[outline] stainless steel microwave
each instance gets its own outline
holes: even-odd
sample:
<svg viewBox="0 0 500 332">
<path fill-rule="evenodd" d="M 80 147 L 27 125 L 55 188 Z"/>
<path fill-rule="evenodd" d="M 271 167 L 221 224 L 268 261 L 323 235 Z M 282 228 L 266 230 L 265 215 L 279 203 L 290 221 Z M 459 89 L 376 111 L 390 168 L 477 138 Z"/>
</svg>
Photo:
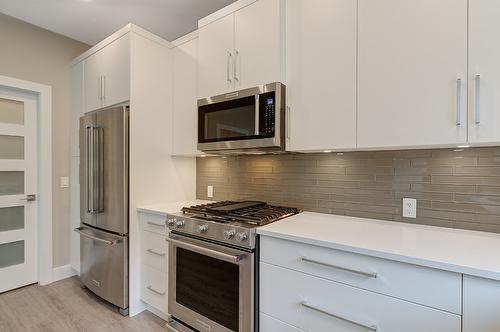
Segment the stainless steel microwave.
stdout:
<svg viewBox="0 0 500 332">
<path fill-rule="evenodd" d="M 198 150 L 210 153 L 230 153 L 277 152 L 285 150 L 285 86 L 278 82 L 212 97 L 198 100 Z"/>
</svg>

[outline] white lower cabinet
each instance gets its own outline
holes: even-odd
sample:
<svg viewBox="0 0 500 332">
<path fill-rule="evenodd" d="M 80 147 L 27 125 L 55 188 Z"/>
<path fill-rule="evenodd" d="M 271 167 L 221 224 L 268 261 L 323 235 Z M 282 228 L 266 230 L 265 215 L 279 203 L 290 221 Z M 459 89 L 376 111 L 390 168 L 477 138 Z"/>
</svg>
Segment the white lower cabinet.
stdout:
<svg viewBox="0 0 500 332">
<path fill-rule="evenodd" d="M 339 332 L 361 332 L 372 331 L 395 332 L 420 332 L 424 331 L 461 332 L 461 316 L 427 307 L 343 284 L 298 272 L 266 263 L 261 263 L 260 308 L 262 312 L 296 327 L 312 332 L 334 331 Z M 261 332 L 274 332 L 274 330 L 265 328 Z M 286 329 L 282 331 L 294 331 Z"/>
<path fill-rule="evenodd" d="M 464 275 L 463 284 L 463 297 L 464 301 L 463 318 L 463 328 L 462 332 L 496 332 L 500 331 L 500 317 L 499 313 L 500 303 L 500 282 L 498 281 L 468 276 Z"/>
<path fill-rule="evenodd" d="M 168 234 L 165 223 L 165 217 L 156 214 L 140 213 L 139 217 L 141 225 L 141 282 L 141 300 L 166 315 L 168 314 L 168 278 L 167 274 L 168 264 L 168 248 L 166 240 Z"/>
</svg>

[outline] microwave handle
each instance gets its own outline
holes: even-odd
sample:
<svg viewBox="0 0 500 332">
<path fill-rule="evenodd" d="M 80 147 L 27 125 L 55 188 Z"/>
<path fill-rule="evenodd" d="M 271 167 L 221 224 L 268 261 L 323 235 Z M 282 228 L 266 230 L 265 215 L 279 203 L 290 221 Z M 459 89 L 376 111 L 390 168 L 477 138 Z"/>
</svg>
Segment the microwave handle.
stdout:
<svg viewBox="0 0 500 332">
<path fill-rule="evenodd" d="M 260 96 L 261 95 L 257 94 L 255 96 L 255 134 L 257 137 L 260 133 Z"/>
</svg>

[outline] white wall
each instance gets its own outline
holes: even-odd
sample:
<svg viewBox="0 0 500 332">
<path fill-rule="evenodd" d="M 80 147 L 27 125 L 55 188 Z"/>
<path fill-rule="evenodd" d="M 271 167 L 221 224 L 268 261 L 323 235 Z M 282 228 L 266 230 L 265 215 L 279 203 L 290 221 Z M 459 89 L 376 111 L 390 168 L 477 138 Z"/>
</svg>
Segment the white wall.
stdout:
<svg viewBox="0 0 500 332">
<path fill-rule="evenodd" d="M 69 127 L 71 110 L 71 78 L 69 68 L 71 60 L 89 48 L 90 46 L 2 14 L 0 14 L 0 75 L 8 76 L 52 86 L 53 151 L 53 267 L 64 266 L 69 263 L 69 189 L 59 189 L 59 180 L 60 176 L 69 176 L 70 170 L 70 131 Z"/>
</svg>

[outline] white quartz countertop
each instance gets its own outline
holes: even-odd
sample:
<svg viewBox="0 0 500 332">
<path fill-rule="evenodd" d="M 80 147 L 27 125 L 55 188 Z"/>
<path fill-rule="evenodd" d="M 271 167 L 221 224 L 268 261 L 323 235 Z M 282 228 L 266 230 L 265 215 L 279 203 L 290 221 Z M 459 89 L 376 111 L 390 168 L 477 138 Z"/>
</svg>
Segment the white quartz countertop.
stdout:
<svg viewBox="0 0 500 332">
<path fill-rule="evenodd" d="M 461 230 L 368 219 L 308 212 L 304 212 L 299 214 L 259 228 L 258 233 L 262 235 L 285 239 L 377 257 L 471 275 L 481 277 L 500 280 L 500 234 Z"/>
<path fill-rule="evenodd" d="M 141 212 L 156 214 L 165 216 L 169 213 L 173 213 L 180 212 L 181 208 L 187 206 L 197 205 L 202 204 L 211 203 L 211 201 L 201 200 L 195 200 L 191 201 L 181 201 L 168 203 L 164 203 L 147 205 L 142 206 L 142 205 L 137 208 L 138 211 Z"/>
</svg>

